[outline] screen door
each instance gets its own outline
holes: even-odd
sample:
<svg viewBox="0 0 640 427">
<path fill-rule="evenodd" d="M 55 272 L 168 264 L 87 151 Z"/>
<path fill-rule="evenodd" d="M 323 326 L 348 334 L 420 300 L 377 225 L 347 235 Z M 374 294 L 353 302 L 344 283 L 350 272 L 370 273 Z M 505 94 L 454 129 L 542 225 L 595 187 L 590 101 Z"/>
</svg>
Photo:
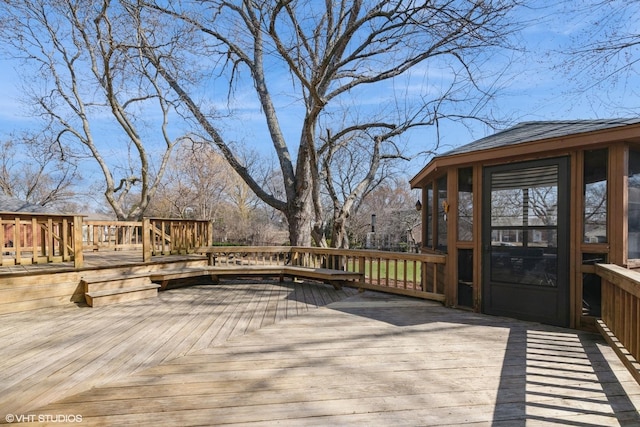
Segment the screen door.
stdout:
<svg viewBox="0 0 640 427">
<path fill-rule="evenodd" d="M 489 314 L 500 315 L 568 327 L 569 316 L 568 225 L 569 200 L 568 181 L 569 158 L 558 158 L 547 160 L 488 167 L 484 169 L 483 232 L 483 311 Z"/>
</svg>

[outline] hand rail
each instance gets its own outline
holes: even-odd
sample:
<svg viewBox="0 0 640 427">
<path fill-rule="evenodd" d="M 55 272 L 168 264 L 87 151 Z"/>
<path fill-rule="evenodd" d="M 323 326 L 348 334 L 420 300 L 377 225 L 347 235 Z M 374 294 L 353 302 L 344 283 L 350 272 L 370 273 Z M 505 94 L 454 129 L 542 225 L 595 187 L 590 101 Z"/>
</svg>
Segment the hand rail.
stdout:
<svg viewBox="0 0 640 427">
<path fill-rule="evenodd" d="M 618 354 L 623 362 L 639 383 L 640 380 L 640 272 L 632 270 L 613 264 L 596 264 L 595 271 L 602 279 L 601 295 L 601 319 L 597 323 L 599 330 Z"/>
<path fill-rule="evenodd" d="M 179 254 L 186 254 L 193 253 L 196 247 L 212 245 L 212 222 L 207 220 L 174 219 L 160 218 L 144 218 L 142 222 L 143 248 L 143 257 L 144 261 L 149 261 L 152 256 L 160 255 Z"/>
<path fill-rule="evenodd" d="M 362 250 L 308 247 L 272 247 L 210 246 L 196 249 L 196 253 L 207 253 L 212 261 L 219 265 L 290 265 L 317 268 L 323 268 L 364 273 L 364 282 L 358 282 L 358 287 L 374 290 L 378 290 L 440 301 L 444 301 L 444 268 L 447 256 L 438 254 L 423 254 Z"/>
<path fill-rule="evenodd" d="M 143 245 L 142 236 L 142 222 L 134 221 L 85 220 L 83 223 L 83 245 L 85 250 L 137 250 L 142 249 Z"/>
<path fill-rule="evenodd" d="M 82 216 L 48 214 L 0 212 L 0 243 L 2 247 L 2 265 L 17 265 L 62 262 L 74 261 L 74 267 L 79 267 L 83 264 L 81 230 Z"/>
</svg>

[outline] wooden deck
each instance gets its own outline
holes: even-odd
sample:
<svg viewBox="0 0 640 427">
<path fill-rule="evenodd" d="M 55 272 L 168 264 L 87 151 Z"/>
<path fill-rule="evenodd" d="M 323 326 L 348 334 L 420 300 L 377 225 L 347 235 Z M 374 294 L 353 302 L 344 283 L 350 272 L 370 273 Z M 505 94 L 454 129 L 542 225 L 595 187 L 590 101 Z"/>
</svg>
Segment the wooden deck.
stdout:
<svg viewBox="0 0 640 427">
<path fill-rule="evenodd" d="M 94 309 L 72 306 L 0 315 L 0 422 L 29 420 L 40 426 L 40 420 L 70 421 L 81 415 L 83 425 L 430 425 L 511 426 L 540 425 L 640 425 L 640 388 L 599 335 L 444 308 L 439 303 L 346 288 L 338 291 L 327 285 L 255 280 L 185 287 L 162 292 L 158 298 Z"/>
<path fill-rule="evenodd" d="M 143 263 L 143 255 L 141 250 L 125 250 L 121 251 L 108 251 L 84 252 L 84 265 L 82 270 L 89 270 L 95 268 L 107 268 L 111 266 L 121 266 L 160 263 L 189 259 L 188 260 L 196 259 L 207 260 L 206 256 L 198 255 L 169 255 L 154 257 L 152 262 L 148 263 Z M 19 265 L 8 265 L 0 266 L 0 275 L 8 275 L 31 274 L 45 272 L 74 271 L 74 267 L 73 262 L 60 262 L 56 263 L 27 264 Z"/>
</svg>

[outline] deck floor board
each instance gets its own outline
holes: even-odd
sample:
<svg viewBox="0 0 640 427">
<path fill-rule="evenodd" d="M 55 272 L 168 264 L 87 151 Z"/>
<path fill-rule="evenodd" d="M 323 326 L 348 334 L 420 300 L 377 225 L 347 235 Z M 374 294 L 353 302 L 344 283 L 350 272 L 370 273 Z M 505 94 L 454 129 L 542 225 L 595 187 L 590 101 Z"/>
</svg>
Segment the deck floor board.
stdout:
<svg viewBox="0 0 640 427">
<path fill-rule="evenodd" d="M 158 298 L 99 308 L 53 308 L 0 316 L 3 334 L 9 344 L 0 350 L 0 414 L 82 414 L 82 425 L 330 425 L 456 425 L 479 426 L 571 425 L 640 425 L 640 388 L 599 335 L 444 308 L 438 303 L 367 291 L 362 293 L 346 287 L 339 291 L 325 284 L 253 279 L 177 288 L 161 292 Z"/>
</svg>

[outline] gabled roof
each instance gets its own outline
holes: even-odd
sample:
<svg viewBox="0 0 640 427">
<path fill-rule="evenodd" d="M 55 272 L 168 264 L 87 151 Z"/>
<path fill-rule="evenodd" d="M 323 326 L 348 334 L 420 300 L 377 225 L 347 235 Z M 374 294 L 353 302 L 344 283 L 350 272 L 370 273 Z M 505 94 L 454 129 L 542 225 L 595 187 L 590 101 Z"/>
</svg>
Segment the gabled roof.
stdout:
<svg viewBox="0 0 640 427">
<path fill-rule="evenodd" d="M 640 141 L 640 118 L 621 118 L 613 119 L 575 120 L 523 122 L 512 127 L 451 150 L 435 157 L 414 177 L 410 180 L 411 186 L 415 188 L 421 181 L 443 167 L 448 167 L 490 159 L 494 161 L 511 156 L 515 151 L 511 147 L 528 147 L 517 149 L 522 154 L 530 154 L 556 150 L 568 149 L 572 146 L 605 143 L 615 140 L 629 140 Z"/>
<path fill-rule="evenodd" d="M 54 209 L 49 208 L 45 206 L 34 204 L 24 201 L 20 199 L 0 194 L 0 211 L 5 212 L 20 212 L 33 213 L 56 214 L 60 214 L 62 213 Z"/>
<path fill-rule="evenodd" d="M 603 130 L 627 125 L 640 123 L 640 119 L 612 119 L 590 120 L 555 121 L 526 122 L 520 123 L 512 127 L 454 149 L 441 156 L 446 156 L 506 146 L 571 135 Z"/>
</svg>

